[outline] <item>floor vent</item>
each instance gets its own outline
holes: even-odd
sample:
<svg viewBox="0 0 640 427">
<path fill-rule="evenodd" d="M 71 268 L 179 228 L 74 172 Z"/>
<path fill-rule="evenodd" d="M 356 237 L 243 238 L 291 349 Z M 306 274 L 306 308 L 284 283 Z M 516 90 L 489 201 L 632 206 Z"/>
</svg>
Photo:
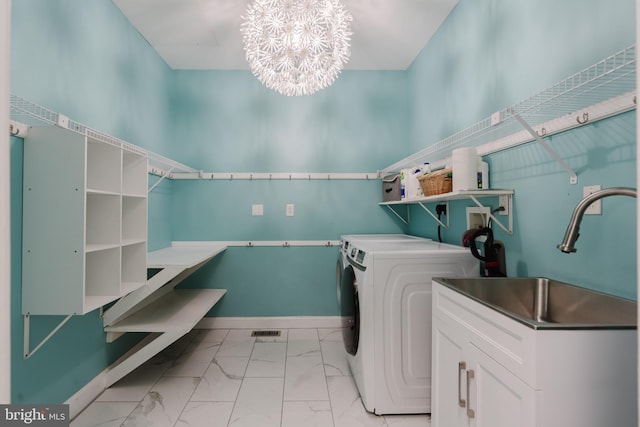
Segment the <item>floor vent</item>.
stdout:
<svg viewBox="0 0 640 427">
<path fill-rule="evenodd" d="M 251 337 L 277 337 L 281 336 L 281 331 L 277 330 L 267 330 L 265 331 L 252 331 Z"/>
</svg>

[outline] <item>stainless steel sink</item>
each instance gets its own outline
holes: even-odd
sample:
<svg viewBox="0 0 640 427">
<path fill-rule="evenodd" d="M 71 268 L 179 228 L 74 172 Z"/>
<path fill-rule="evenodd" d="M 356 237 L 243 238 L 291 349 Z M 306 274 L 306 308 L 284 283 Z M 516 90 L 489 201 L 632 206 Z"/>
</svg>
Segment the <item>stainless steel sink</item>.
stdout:
<svg viewBox="0 0 640 427">
<path fill-rule="evenodd" d="M 531 278 L 433 278 L 437 282 L 446 286 L 535 329 L 635 329 L 637 325 L 637 302 L 542 277 Z"/>
</svg>

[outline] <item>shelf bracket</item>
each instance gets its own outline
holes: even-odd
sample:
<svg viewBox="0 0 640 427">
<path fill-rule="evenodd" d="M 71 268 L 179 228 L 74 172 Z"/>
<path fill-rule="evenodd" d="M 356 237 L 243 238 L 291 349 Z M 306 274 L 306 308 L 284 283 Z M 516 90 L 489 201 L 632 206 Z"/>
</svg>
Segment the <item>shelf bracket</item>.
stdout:
<svg viewBox="0 0 640 427">
<path fill-rule="evenodd" d="M 406 212 L 406 219 L 399 214 L 391 205 L 384 205 L 395 215 L 404 223 L 408 225 L 410 220 L 409 213 L 409 206 L 405 204 Z"/>
<path fill-rule="evenodd" d="M 526 122 L 519 114 L 512 110 L 511 112 L 515 118 L 522 126 L 551 156 L 555 161 L 559 163 L 562 168 L 569 174 L 570 178 L 570 184 L 577 184 L 577 176 L 575 172 L 569 166 L 548 144 L 544 142 L 541 136 Z"/>
<path fill-rule="evenodd" d="M 509 223 L 508 228 L 503 225 L 491 212 L 490 209 L 488 215 L 492 221 L 496 224 L 504 231 L 510 235 L 513 235 L 513 231 L 512 200 L 512 195 L 508 194 L 510 195 L 505 196 L 508 197 L 508 221 Z M 472 195 L 467 196 L 480 208 L 484 208 L 485 206 L 481 204 L 477 198 Z"/>
<path fill-rule="evenodd" d="M 449 217 L 450 216 L 446 215 L 447 220 L 445 225 L 431 210 L 430 210 L 421 202 L 417 203 L 435 220 L 438 224 L 446 229 L 449 229 Z M 446 212 L 449 212 L 449 201 L 446 201 Z"/>
<path fill-rule="evenodd" d="M 165 173 L 161 175 L 161 177 L 149 188 L 148 193 L 150 193 L 166 178 L 170 176 L 173 171 L 173 170 L 178 166 L 174 165 Z"/>
<path fill-rule="evenodd" d="M 69 315 L 65 317 L 60 324 L 57 325 L 45 338 L 32 350 L 30 350 L 30 314 L 23 315 L 24 321 L 24 359 L 28 359 L 34 354 L 60 329 L 71 319 L 72 315 Z"/>
</svg>

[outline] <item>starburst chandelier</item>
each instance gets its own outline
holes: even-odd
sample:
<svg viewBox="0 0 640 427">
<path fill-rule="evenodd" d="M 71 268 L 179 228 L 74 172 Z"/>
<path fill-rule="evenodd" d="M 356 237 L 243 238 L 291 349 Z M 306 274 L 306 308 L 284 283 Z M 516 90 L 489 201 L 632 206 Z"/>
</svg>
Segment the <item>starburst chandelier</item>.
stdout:
<svg viewBox="0 0 640 427">
<path fill-rule="evenodd" d="M 247 60 L 254 75 L 267 87 L 288 96 L 295 96 L 312 94 L 332 84 L 349 58 L 352 17 L 339 0 L 255 0 L 247 6 L 246 15 L 242 17 L 241 31 Z"/>
</svg>

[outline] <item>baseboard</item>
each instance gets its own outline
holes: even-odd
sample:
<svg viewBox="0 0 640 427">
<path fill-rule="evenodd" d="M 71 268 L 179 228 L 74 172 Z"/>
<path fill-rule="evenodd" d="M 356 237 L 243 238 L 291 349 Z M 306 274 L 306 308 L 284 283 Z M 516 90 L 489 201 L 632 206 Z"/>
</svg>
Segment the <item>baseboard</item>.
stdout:
<svg viewBox="0 0 640 427">
<path fill-rule="evenodd" d="M 65 404 L 69 405 L 69 418 L 72 420 L 78 415 L 106 389 L 106 375 L 109 369 L 108 367 L 78 391 L 65 402 Z"/>
<path fill-rule="evenodd" d="M 341 328 L 341 321 L 339 316 L 287 316 L 285 317 L 205 317 L 196 325 L 195 329 L 272 329 L 276 328 L 283 329 L 306 328 Z"/>
</svg>

